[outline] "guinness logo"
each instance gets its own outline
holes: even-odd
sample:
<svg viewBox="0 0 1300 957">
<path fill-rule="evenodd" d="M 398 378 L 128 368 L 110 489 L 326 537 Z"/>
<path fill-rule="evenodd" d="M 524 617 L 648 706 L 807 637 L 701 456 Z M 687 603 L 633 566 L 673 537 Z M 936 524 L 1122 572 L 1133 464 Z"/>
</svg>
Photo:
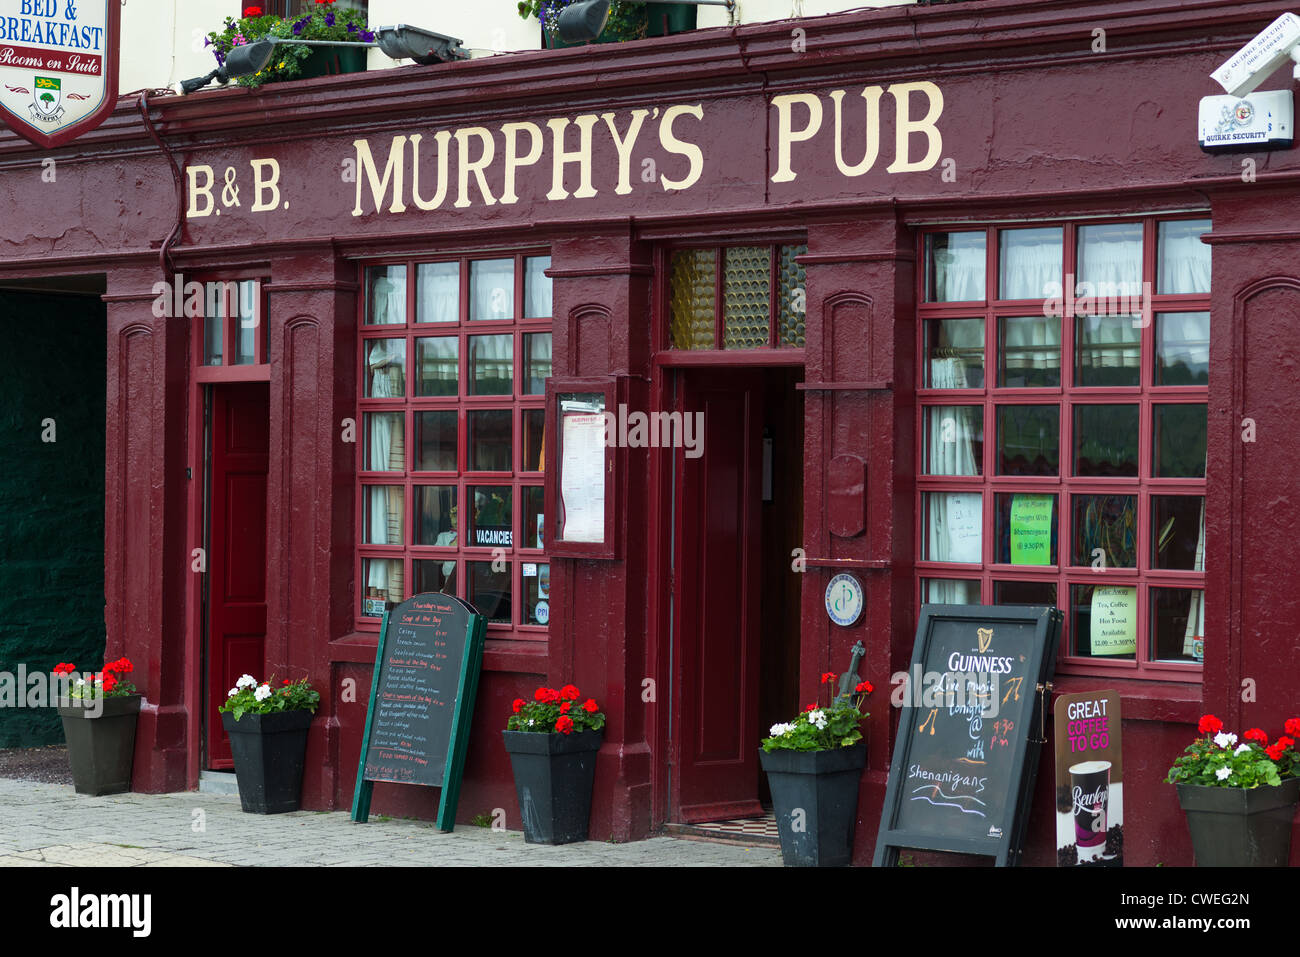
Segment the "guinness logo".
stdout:
<svg viewBox="0 0 1300 957">
<path fill-rule="evenodd" d="M 993 629 L 989 628 L 981 628 L 977 630 L 979 653 L 985 653 L 990 647 L 993 635 Z"/>
</svg>

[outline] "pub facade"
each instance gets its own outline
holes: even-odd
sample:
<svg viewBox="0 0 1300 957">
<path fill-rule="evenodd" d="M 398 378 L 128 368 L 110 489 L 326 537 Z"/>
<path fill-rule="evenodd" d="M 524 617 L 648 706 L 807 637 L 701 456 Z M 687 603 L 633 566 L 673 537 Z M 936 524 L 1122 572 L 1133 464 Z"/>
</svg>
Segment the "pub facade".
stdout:
<svg viewBox="0 0 1300 957">
<path fill-rule="evenodd" d="M 1191 864 L 1186 826 L 1165 773 L 1207 711 L 1234 727 L 1280 727 L 1300 696 L 1299 602 L 1287 509 L 1300 468 L 1294 324 L 1300 309 L 1299 165 L 1292 150 L 1207 154 L 1197 145 L 1197 108 L 1214 68 L 1287 8 L 1275 2 L 1023 2 L 973 0 L 703 30 L 655 39 L 120 103 L 102 127 L 51 151 L 0 133 L 0 287 L 52 296 L 101 292 L 106 348 L 102 379 L 66 383 L 105 395 L 103 572 L 108 656 L 130 655 L 143 694 L 133 778 L 137 791 L 182 791 L 231 761 L 216 708 L 239 673 L 310 678 L 323 695 L 309 741 L 304 807 L 339 810 L 351 804 L 382 608 L 424 590 L 459 594 L 488 617 L 488 639 L 460 806 L 461 820 L 503 808 L 507 828 L 522 826 L 501 734 L 513 699 L 571 682 L 608 713 L 592 815 L 592 839 L 635 840 L 680 825 L 759 815 L 767 795 L 756 753 L 769 725 L 792 718 L 863 642 L 862 676 L 873 683 L 854 861 L 870 863 L 897 724 L 890 677 L 907 671 L 921 604 L 1054 604 L 1066 613 L 1053 693 L 1116 689 L 1124 707 L 1126 862 Z M 1029 824 L 1028 864 L 1055 864 L 1051 759 L 1045 754 Z M 568 451 L 567 415 L 608 411 L 613 440 L 591 465 Z M 847 628 L 827 617 L 825 586 L 843 572 L 862 583 L 866 612 Z M 436 792 L 377 783 L 374 811 L 433 818 Z M 41 323 L 32 299 L 14 295 L 6 323 Z M 59 166 L 57 188 L 37 187 L 48 158 Z"/>
</svg>

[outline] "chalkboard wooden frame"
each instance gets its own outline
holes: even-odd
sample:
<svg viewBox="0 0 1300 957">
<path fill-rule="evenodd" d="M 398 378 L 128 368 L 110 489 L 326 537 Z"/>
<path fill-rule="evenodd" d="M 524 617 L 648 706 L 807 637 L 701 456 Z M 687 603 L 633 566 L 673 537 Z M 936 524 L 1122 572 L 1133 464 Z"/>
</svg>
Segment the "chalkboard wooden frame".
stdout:
<svg viewBox="0 0 1300 957">
<path fill-rule="evenodd" d="M 455 596 L 436 594 L 439 600 L 449 600 L 463 607 L 469 618 L 457 687 L 456 706 L 452 721 L 436 822 L 440 831 L 449 832 L 454 829 L 456 814 L 485 643 L 486 620 L 472 605 Z M 364 777 L 369 752 L 391 614 L 402 605 L 389 602 L 385 607 L 376 653 L 368 711 L 362 741 L 351 818 L 356 823 L 367 823 L 374 782 Z M 426 596 L 418 595 L 408 599 L 404 604 Z"/>
<path fill-rule="evenodd" d="M 1025 663 L 1024 676 L 1036 678 L 1030 722 L 1013 734 L 1011 771 L 1003 785 L 1006 794 L 999 836 L 996 840 L 941 836 L 895 827 L 902 811 L 912 744 L 920 715 L 928 710 L 909 702 L 901 711 L 872 866 L 896 867 L 901 848 L 932 850 L 995 857 L 997 866 L 1017 865 L 1022 855 L 1030 800 L 1043 745 L 1044 710 L 1050 679 L 1054 672 L 1063 613 L 1059 609 L 1043 606 L 924 605 L 921 610 L 908 681 L 919 666 L 922 676 L 928 671 L 945 671 L 927 664 L 936 622 L 961 621 L 972 627 L 1035 623 L 1035 632 Z"/>
</svg>

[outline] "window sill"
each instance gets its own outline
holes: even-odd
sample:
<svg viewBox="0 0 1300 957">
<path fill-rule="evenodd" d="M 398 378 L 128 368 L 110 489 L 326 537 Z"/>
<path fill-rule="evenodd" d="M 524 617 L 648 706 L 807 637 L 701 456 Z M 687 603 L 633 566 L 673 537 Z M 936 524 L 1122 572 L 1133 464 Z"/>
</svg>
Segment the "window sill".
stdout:
<svg viewBox="0 0 1300 957">
<path fill-rule="evenodd" d="M 493 637 L 489 633 L 485 648 L 483 671 L 546 675 L 548 668 L 548 642 L 535 640 L 530 641 Z M 373 666 L 378 639 L 378 632 L 354 631 L 328 644 L 329 659 L 331 663 L 349 663 Z"/>
<path fill-rule="evenodd" d="M 1124 718 L 1130 720 L 1155 721 L 1195 725 L 1203 713 L 1202 687 L 1198 683 L 1145 681 L 1101 676 L 1089 676 L 1057 674 L 1053 679 L 1052 705 L 1062 695 L 1113 689 L 1120 694 Z"/>
</svg>

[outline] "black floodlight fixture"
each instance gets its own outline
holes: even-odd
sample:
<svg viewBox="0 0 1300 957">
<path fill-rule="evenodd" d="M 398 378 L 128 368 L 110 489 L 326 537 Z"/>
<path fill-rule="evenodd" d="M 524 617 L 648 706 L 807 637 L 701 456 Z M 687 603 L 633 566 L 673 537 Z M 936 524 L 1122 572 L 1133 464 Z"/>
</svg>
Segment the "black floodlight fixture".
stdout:
<svg viewBox="0 0 1300 957">
<path fill-rule="evenodd" d="M 424 65 L 468 59 L 470 55 L 462 46 L 462 40 L 406 24 L 398 24 L 391 26 L 382 26 L 375 29 L 379 47 L 386 55 L 395 60 L 411 59 L 418 64 Z"/>
<path fill-rule="evenodd" d="M 268 37 L 232 48 L 226 55 L 223 63 L 206 76 L 182 81 L 176 90 L 183 95 L 202 89 L 215 79 L 223 85 L 236 78 L 254 75 L 263 70 L 273 57 L 275 44 L 334 47 L 378 47 L 393 60 L 410 59 L 422 65 L 468 59 L 470 55 L 459 39 L 405 24 L 379 27 L 373 31 L 377 40 L 371 42 L 302 40 L 293 38 Z"/>
<path fill-rule="evenodd" d="M 607 23 L 610 10 L 610 0 L 580 0 L 569 5 L 558 16 L 557 29 L 560 39 L 567 43 L 577 43 L 593 41 L 599 37 Z M 703 5 L 725 6 L 730 12 L 735 10 L 735 0 L 663 0 L 666 2 L 698 6 Z"/>
</svg>

